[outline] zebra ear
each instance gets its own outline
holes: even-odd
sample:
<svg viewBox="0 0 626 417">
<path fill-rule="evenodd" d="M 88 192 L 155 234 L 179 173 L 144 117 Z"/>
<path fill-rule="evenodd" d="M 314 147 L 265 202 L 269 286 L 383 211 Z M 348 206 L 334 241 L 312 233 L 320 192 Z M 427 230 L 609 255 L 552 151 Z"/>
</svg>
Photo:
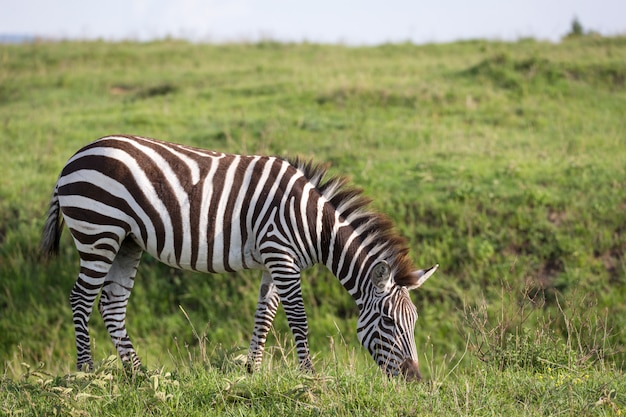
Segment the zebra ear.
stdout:
<svg viewBox="0 0 626 417">
<path fill-rule="evenodd" d="M 388 263 L 383 260 L 374 265 L 373 269 L 370 273 L 370 279 L 374 286 L 380 290 L 385 290 L 388 286 L 390 282 L 390 268 Z"/>
<path fill-rule="evenodd" d="M 411 273 L 411 277 L 415 280 L 415 284 L 406 287 L 409 290 L 415 289 L 419 287 L 436 271 L 439 266 L 437 263 L 436 265 L 432 267 L 425 270 L 416 270 Z"/>
</svg>

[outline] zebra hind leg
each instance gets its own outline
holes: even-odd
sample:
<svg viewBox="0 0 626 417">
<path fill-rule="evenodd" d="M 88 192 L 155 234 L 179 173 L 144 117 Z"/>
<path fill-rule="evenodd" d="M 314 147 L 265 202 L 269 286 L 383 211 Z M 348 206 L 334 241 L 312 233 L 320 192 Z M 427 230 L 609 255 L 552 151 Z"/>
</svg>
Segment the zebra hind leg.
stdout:
<svg viewBox="0 0 626 417">
<path fill-rule="evenodd" d="M 130 238 L 126 238 L 120 248 L 106 277 L 98 306 L 102 318 L 123 363 L 130 366 L 134 370 L 138 370 L 141 366 L 141 362 L 127 333 L 125 322 L 128 301 L 134 284 L 134 280 L 143 250 Z"/>
<path fill-rule="evenodd" d="M 110 257 L 102 253 L 94 254 L 85 250 L 81 251 L 80 270 L 77 280 L 70 294 L 70 303 L 72 311 L 77 352 L 77 370 L 89 370 L 93 369 L 93 362 L 90 344 L 90 338 L 88 324 L 95 300 L 103 285 L 106 277 L 111 267 L 112 262 L 109 258 L 115 257 L 116 249 L 110 246 L 112 248 Z M 78 248 L 80 244 L 79 240 L 75 237 Z M 78 232 L 74 231 L 77 236 Z"/>
<path fill-rule="evenodd" d="M 264 271 L 260 288 L 256 312 L 254 318 L 254 328 L 247 359 L 247 368 L 248 372 L 252 372 L 257 371 L 260 367 L 266 340 L 278 307 L 280 300 L 269 271 Z"/>
<path fill-rule="evenodd" d="M 73 314 L 73 320 L 75 331 L 75 337 L 77 352 L 77 370 L 89 370 L 93 369 L 93 361 L 91 351 L 88 324 L 95 300 L 103 282 L 103 277 L 93 277 L 94 271 L 89 271 L 89 276 L 81 269 L 78 278 L 70 294 L 70 303 Z"/>
</svg>

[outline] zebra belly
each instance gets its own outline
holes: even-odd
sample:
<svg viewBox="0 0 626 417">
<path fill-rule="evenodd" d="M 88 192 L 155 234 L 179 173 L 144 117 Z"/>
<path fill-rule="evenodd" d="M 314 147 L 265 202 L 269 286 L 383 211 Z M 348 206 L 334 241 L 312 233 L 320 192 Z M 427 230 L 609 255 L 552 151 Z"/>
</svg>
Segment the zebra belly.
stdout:
<svg viewBox="0 0 626 417">
<path fill-rule="evenodd" d="M 140 243 L 146 252 L 160 261 L 172 267 L 187 270 L 212 273 L 220 273 L 237 271 L 247 269 L 260 269 L 264 266 L 256 259 L 260 258 L 253 242 L 249 241 L 245 243 L 233 243 L 231 237 L 231 244 L 225 249 L 224 239 L 193 243 L 192 238 L 198 233 L 187 233 L 183 239 L 182 248 L 177 251 L 174 246 L 165 246 L 160 250 L 153 244 L 148 245 Z"/>
</svg>

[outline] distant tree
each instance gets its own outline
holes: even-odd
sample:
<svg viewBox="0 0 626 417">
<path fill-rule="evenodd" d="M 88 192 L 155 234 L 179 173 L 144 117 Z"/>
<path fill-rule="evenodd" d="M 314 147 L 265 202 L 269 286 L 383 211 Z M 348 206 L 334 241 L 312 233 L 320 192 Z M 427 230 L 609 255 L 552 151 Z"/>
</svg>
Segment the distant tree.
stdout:
<svg viewBox="0 0 626 417">
<path fill-rule="evenodd" d="M 584 30 L 582 25 L 578 19 L 579 18 L 575 17 L 572 22 L 570 31 L 567 35 L 567 37 L 579 37 L 584 35 Z"/>
</svg>

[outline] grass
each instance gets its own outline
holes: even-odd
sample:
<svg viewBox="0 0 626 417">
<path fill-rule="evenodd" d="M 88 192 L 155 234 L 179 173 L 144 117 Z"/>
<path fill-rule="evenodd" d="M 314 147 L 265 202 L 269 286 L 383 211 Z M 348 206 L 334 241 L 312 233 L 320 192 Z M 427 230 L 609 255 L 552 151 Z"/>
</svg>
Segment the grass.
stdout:
<svg viewBox="0 0 626 417">
<path fill-rule="evenodd" d="M 173 357 L 175 365 L 170 372 L 164 367 L 133 373 L 119 367 L 117 356 L 112 356 L 98 363 L 92 373 L 74 372 L 61 376 L 47 371 L 44 364 L 35 367 L 22 363 L 19 378 L 2 378 L 0 410 L 7 416 L 40 415 L 242 415 L 317 415 L 330 413 L 337 415 L 499 415 L 506 413 L 522 415 L 620 415 L 624 412 L 623 393 L 626 386 L 623 377 L 606 368 L 586 362 L 565 364 L 547 361 L 539 368 L 522 363 L 499 370 L 490 366 L 459 368 L 459 358 L 445 359 L 438 363 L 426 360 L 424 364 L 433 376 L 425 383 L 408 383 L 400 379 L 387 379 L 371 362 L 361 362 L 360 355 L 340 344 L 331 348 L 335 357 L 323 363 L 318 375 L 303 374 L 296 370 L 296 362 L 291 354 L 282 349 L 272 349 L 269 360 L 260 372 L 250 375 L 244 371 L 243 355 L 214 347 L 181 348 Z M 205 342 L 199 337 L 199 346 Z"/>
<path fill-rule="evenodd" d="M 515 43 L 473 41 L 439 45 L 394 44 L 360 48 L 325 45 L 276 43 L 204 45 L 173 41 L 146 43 L 66 42 L 0 46 L 0 359 L 0 414 L 22 415 L 217 414 L 355 414 L 362 412 L 396 415 L 619 415 L 625 413 L 626 279 L 626 139 L 625 38 L 585 36 L 554 44 L 525 39 Z M 179 272 L 144 257 L 129 307 L 128 329 L 148 369 L 138 375 L 128 374 L 109 358 L 114 350 L 97 313 L 91 323 L 97 371 L 91 374 L 75 373 L 73 332 L 68 297 L 79 263 L 67 231 L 63 236 L 60 258 L 43 265 L 37 252 L 43 217 L 56 177 L 71 154 L 91 140 L 110 133 L 140 134 L 226 152 L 301 155 L 332 163 L 331 172 L 348 175 L 374 199 L 374 207 L 390 216 L 409 243 L 417 266 L 442 265 L 435 278 L 413 296 L 420 314 L 415 335 L 426 383 L 416 385 L 384 378 L 359 346 L 355 334 L 355 306 L 334 277 L 321 267 L 304 273 L 304 295 L 318 375 L 299 374 L 284 313 L 277 316 L 262 373 L 246 375 L 238 360 L 249 340 L 259 281 L 258 273 L 246 272 L 213 276 Z"/>
<path fill-rule="evenodd" d="M 229 350 L 207 343 L 206 334 L 198 334 L 194 329 L 197 345 L 178 346 L 170 355 L 174 365 L 171 370 L 160 367 L 135 373 L 119 367 L 119 360 L 113 355 L 98 363 L 92 373 L 72 372 L 62 376 L 49 372 L 44 363 L 34 366 L 22 363 L 19 370 L 11 370 L 18 378 L 0 378 L 1 396 L 0 409 L 6 416 L 29 415 L 266 415 L 315 415 L 332 413 L 336 415 L 503 415 L 620 415 L 624 412 L 623 395 L 626 383 L 622 375 L 598 360 L 577 356 L 577 348 L 560 344 L 556 339 L 547 340 L 550 326 L 541 326 L 536 333 L 539 337 L 513 337 L 518 345 L 494 352 L 500 362 L 460 368 L 462 357 L 436 358 L 426 346 L 423 365 L 432 377 L 424 383 L 408 383 L 403 380 L 384 377 L 375 365 L 341 341 L 331 342 L 329 358 L 318 362 L 319 373 L 311 375 L 297 371 L 297 362 L 288 342 L 283 341 L 274 346 L 262 370 L 252 375 L 244 371 L 244 356 L 236 349 Z M 488 328 L 474 321 L 476 336 Z M 567 341 L 582 328 L 574 325 Z M 468 317 L 478 317 L 470 311 Z M 468 346 L 476 346 L 468 339 Z"/>
</svg>

